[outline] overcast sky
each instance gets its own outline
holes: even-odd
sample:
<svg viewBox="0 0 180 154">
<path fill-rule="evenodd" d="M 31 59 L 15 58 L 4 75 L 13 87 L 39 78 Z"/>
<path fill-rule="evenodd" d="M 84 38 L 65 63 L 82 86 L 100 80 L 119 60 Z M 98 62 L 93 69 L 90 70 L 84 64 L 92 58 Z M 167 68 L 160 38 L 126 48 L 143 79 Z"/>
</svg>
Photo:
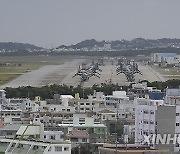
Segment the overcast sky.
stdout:
<svg viewBox="0 0 180 154">
<path fill-rule="evenodd" d="M 76 43 L 86 39 L 107 40 L 117 40 L 126 39 L 130 40 L 134 38 L 140 37 L 153 39 L 166 37 L 171 38 L 180 38 L 180 21 L 179 17 L 180 13 L 180 0 L 0 0 L 0 42 L 7 42 L 11 41 L 16 42 L 31 43 L 36 45 L 45 47 L 57 46 L 64 44 L 68 45 Z"/>
</svg>

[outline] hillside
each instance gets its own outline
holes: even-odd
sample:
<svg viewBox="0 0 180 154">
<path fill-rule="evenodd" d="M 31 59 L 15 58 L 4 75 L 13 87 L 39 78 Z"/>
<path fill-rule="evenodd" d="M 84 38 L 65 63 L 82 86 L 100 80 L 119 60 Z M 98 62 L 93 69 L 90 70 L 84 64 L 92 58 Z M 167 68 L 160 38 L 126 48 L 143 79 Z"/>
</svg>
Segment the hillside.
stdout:
<svg viewBox="0 0 180 154">
<path fill-rule="evenodd" d="M 154 40 L 150 39 L 137 38 L 129 41 L 127 40 L 105 41 L 96 41 L 95 39 L 87 40 L 77 43 L 78 44 L 68 46 L 62 45 L 56 48 L 56 49 L 65 50 L 86 50 L 88 51 L 91 50 L 97 51 L 102 50 L 131 50 L 129 49 L 135 50 L 139 50 L 155 48 L 168 48 L 166 47 L 180 48 L 180 39 L 174 39 L 166 38 L 158 39 Z M 107 47 L 106 45 L 108 45 L 108 49 Z"/>
<path fill-rule="evenodd" d="M 36 45 L 32 45 L 27 43 L 26 44 L 22 43 L 10 42 L 0 42 L 0 51 L 3 52 L 11 52 L 21 50 L 33 51 L 37 51 L 43 49 L 43 48 L 35 46 Z"/>
</svg>

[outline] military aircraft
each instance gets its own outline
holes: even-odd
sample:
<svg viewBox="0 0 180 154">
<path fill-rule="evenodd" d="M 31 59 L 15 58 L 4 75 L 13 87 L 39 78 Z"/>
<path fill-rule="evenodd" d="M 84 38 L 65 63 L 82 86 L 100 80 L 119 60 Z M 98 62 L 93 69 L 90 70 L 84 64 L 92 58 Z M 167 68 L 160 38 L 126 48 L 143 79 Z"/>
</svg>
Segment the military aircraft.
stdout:
<svg viewBox="0 0 180 154">
<path fill-rule="evenodd" d="M 89 80 L 90 77 L 95 76 L 99 78 L 100 78 L 100 74 L 101 75 L 99 72 L 103 71 L 99 68 L 99 64 L 94 62 L 94 59 L 88 67 L 84 62 L 81 66 L 79 66 L 76 75 L 75 73 L 73 77 L 78 76 L 80 76 L 81 82 L 85 82 L 85 81 Z"/>
<path fill-rule="evenodd" d="M 126 77 L 128 82 L 134 82 L 135 80 L 135 74 L 138 73 L 142 75 L 141 71 L 138 69 L 138 64 L 133 61 L 132 61 L 125 59 L 118 59 L 118 62 L 116 70 L 117 74 L 118 75 L 122 73 L 124 73 L 124 74 Z"/>
</svg>

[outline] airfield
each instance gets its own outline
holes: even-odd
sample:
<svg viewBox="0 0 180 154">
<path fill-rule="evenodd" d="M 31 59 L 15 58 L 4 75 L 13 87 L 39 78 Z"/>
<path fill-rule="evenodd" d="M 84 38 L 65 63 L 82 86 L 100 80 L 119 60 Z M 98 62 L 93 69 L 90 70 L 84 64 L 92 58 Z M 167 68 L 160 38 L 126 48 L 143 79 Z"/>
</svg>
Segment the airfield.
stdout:
<svg viewBox="0 0 180 154">
<path fill-rule="evenodd" d="M 112 63 L 112 61 L 106 61 L 105 64 L 105 66 L 100 66 L 100 70 L 101 68 L 102 72 L 100 72 L 100 78 L 95 77 L 97 76 L 92 76 L 88 81 L 83 83 L 83 86 L 86 87 L 90 87 L 95 84 L 99 85 L 102 83 L 109 83 L 122 85 L 128 85 L 131 83 L 129 82 L 128 82 L 124 74 L 121 74 L 117 75 L 116 70 L 117 66 L 116 65 L 116 61 L 113 62 L 113 66 Z M 138 74 L 135 74 L 135 82 L 141 81 L 143 80 L 147 80 L 151 82 L 156 81 L 166 81 L 166 80 L 161 74 L 157 72 L 149 66 L 146 65 L 142 63 L 138 63 L 139 67 L 139 69 L 142 73 L 142 75 Z M 77 69 L 75 69 L 75 70 L 67 75 L 61 82 L 61 84 L 63 84 L 75 86 L 79 85 L 80 81 L 81 81 L 79 76 L 77 76 L 73 78 L 73 76 L 77 71 Z"/>
<path fill-rule="evenodd" d="M 50 84 L 56 84 L 60 85 L 64 84 L 70 86 L 76 86 L 80 85 L 81 81 L 80 77 L 78 76 L 73 77 L 77 72 L 78 68 L 82 63 L 86 63 L 88 66 L 90 62 L 90 60 L 82 58 L 77 59 L 79 58 L 76 57 L 61 64 L 50 65 L 46 65 L 39 68 L 35 70 L 31 70 L 30 72 L 26 72 L 21 75 L 13 80 L 1 86 L 1 88 L 10 87 L 28 86 L 39 87 L 44 86 Z M 117 74 L 116 70 L 117 66 L 117 59 L 108 59 L 104 60 L 104 65 L 98 67 L 103 71 L 101 72 L 100 73 L 99 78 L 95 76 L 90 77 L 87 81 L 83 82 L 82 86 L 86 87 L 90 87 L 95 84 L 99 85 L 102 83 L 110 83 L 122 85 L 128 85 L 130 84 L 123 73 L 118 75 Z M 147 80 L 151 82 L 156 81 L 166 81 L 166 79 L 159 73 L 149 66 L 146 65 L 142 63 L 138 63 L 137 62 L 139 70 L 142 72 L 142 76 L 141 74 L 135 74 L 135 82 L 137 82 L 143 80 Z"/>
</svg>

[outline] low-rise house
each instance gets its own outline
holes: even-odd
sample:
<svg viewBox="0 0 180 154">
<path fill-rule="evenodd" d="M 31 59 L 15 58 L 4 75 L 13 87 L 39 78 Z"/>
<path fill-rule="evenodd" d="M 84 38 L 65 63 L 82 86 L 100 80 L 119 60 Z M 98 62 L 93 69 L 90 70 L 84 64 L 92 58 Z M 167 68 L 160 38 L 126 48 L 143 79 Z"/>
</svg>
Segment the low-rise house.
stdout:
<svg viewBox="0 0 180 154">
<path fill-rule="evenodd" d="M 73 143 L 80 144 L 85 143 L 89 143 L 89 135 L 87 131 L 79 130 L 73 130 L 71 131 L 70 131 L 68 135 L 68 139 Z"/>
<path fill-rule="evenodd" d="M 3 136 L 7 138 L 12 137 L 14 137 L 19 128 L 20 128 L 21 124 L 8 124 L 4 125 L 2 122 L 0 125 L 0 136 Z"/>
<path fill-rule="evenodd" d="M 88 133 L 90 136 L 90 142 L 94 142 L 92 143 L 99 142 L 104 142 L 106 140 L 107 132 L 107 127 L 103 124 L 98 123 L 100 122 L 95 122 L 94 118 L 90 117 L 84 117 L 79 114 L 80 115 L 74 115 L 73 120 L 68 123 L 67 122 L 62 124 L 59 124 L 59 126 L 63 128 L 67 128 L 67 133 L 69 134 L 71 131 L 76 130 L 82 130 L 88 132 Z"/>
<path fill-rule="evenodd" d="M 42 140 L 49 142 L 63 142 L 64 140 L 64 133 L 61 131 L 44 131 L 44 139 Z"/>
<path fill-rule="evenodd" d="M 103 123 L 108 120 L 111 121 L 113 121 L 117 119 L 117 113 L 114 112 L 107 109 L 104 109 L 102 110 L 98 112 L 97 111 L 98 119 L 101 119 L 99 120 Z"/>
<path fill-rule="evenodd" d="M 38 122 L 34 122 L 33 124 L 29 125 L 21 125 L 21 126 L 16 133 L 15 137 L 12 139 L 5 139 L 1 138 L 0 141 L 0 152 L 4 152 L 6 154 L 16 153 L 21 154 L 29 153 L 48 154 L 71 154 L 71 144 L 69 141 L 65 141 L 61 142 L 60 140 L 54 140 L 52 143 L 52 140 L 48 140 L 44 139 L 44 134 L 45 136 L 49 134 L 48 132 L 44 133 L 44 125 Z M 54 132 L 51 132 L 51 136 L 53 133 Z M 57 135 L 57 132 L 54 133 Z"/>
</svg>

